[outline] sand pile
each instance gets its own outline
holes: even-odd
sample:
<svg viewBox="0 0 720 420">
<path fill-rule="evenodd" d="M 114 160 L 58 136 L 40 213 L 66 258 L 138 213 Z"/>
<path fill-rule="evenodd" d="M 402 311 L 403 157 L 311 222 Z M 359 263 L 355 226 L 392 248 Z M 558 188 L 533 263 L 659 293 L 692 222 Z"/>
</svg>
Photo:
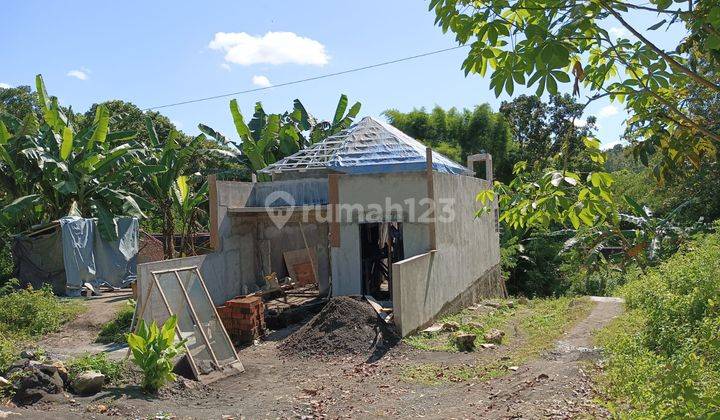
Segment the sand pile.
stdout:
<svg viewBox="0 0 720 420">
<path fill-rule="evenodd" d="M 399 337 L 392 327 L 381 320 L 369 304 L 361 297 L 340 296 L 331 299 L 319 314 L 283 341 L 279 347 L 282 352 L 298 356 L 311 356 L 326 357 L 356 355 L 369 356 L 382 354 L 399 341 Z"/>
</svg>

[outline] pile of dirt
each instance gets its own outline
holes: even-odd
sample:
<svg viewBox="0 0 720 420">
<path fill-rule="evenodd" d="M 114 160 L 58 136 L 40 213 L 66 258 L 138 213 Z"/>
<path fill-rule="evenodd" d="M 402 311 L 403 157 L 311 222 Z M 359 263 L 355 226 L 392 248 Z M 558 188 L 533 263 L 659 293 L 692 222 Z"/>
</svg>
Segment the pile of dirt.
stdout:
<svg viewBox="0 0 720 420">
<path fill-rule="evenodd" d="M 332 357 L 352 355 L 367 356 L 379 358 L 391 347 L 399 342 L 399 335 L 392 327 L 380 319 L 375 311 L 362 297 L 340 296 L 331 299 L 320 313 L 282 342 L 279 347 L 282 352 L 292 355 L 303 357 L 311 356 L 322 357 Z"/>
</svg>

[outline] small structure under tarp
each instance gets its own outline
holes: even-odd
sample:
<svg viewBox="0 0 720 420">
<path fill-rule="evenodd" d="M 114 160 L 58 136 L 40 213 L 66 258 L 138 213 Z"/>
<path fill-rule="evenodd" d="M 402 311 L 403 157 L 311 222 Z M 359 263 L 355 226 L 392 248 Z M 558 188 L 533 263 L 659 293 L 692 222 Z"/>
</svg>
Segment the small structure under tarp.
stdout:
<svg viewBox="0 0 720 420">
<path fill-rule="evenodd" d="M 14 276 L 19 279 L 23 287 L 29 285 L 37 289 L 49 284 L 57 295 L 79 296 L 86 283 L 96 288 L 103 285 L 115 288 L 126 287 L 136 279 L 139 223 L 136 218 L 115 218 L 116 240 L 109 241 L 102 238 L 98 229 L 96 220 L 77 217 L 64 217 L 57 221 L 13 237 L 12 251 L 14 263 Z"/>
</svg>

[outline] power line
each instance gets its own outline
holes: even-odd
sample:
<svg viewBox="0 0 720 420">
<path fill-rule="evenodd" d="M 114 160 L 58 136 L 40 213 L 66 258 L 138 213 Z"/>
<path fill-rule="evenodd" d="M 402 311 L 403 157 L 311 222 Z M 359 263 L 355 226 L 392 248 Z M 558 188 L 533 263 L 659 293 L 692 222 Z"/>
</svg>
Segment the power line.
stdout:
<svg viewBox="0 0 720 420">
<path fill-rule="evenodd" d="M 432 51 L 411 56 L 383 62 L 350 69 L 292 81 L 282 83 L 265 87 L 261 87 L 223 94 L 173 103 L 146 108 L 142 111 L 147 111 L 176 106 L 200 102 L 233 96 L 276 88 L 337 76 L 355 72 L 384 66 L 446 52 L 462 48 L 469 47 L 469 45 L 458 46 Z"/>
</svg>

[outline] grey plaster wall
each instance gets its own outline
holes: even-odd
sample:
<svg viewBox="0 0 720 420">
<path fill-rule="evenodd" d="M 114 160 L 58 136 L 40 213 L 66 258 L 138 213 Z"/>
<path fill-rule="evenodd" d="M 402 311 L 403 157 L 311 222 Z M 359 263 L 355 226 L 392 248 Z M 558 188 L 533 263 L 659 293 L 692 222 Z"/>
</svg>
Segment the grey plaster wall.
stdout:
<svg viewBox="0 0 720 420">
<path fill-rule="evenodd" d="M 409 222 L 427 211 L 428 205 L 422 200 L 427 198 L 427 181 L 423 172 L 407 173 L 344 175 L 338 178 L 338 185 L 340 212 L 340 248 L 331 248 L 332 282 L 333 295 L 362 294 L 362 274 L 359 231 L 359 223 L 367 221 L 399 221 L 403 223 L 404 252 L 406 256 L 428 251 L 428 229 L 426 224 Z M 382 214 L 377 213 L 378 207 L 382 210 Z"/>
<path fill-rule="evenodd" d="M 367 218 L 372 218 L 378 206 L 382 207 L 383 211 L 393 209 L 390 215 L 384 221 L 409 221 L 423 214 L 428 208 L 427 203 L 421 202 L 427 195 L 427 183 L 424 171 L 408 173 L 371 174 L 355 175 L 343 175 L 338 178 L 338 186 L 341 221 L 346 223 L 350 222 L 367 221 Z"/>
<path fill-rule="evenodd" d="M 246 182 L 224 181 L 216 181 L 217 196 L 218 244 L 213 253 L 206 255 L 203 264 L 204 275 L 206 284 L 216 304 L 221 304 L 226 300 L 241 294 L 243 290 L 241 278 L 241 254 L 247 251 L 243 234 L 233 227 L 232 218 L 228 212 L 228 208 L 243 207 L 247 204 L 255 184 Z"/>
<path fill-rule="evenodd" d="M 490 186 L 487 181 L 471 177 L 434 173 L 434 187 L 437 205 L 438 220 L 436 224 L 437 251 L 420 254 L 393 264 L 393 298 L 395 320 L 404 336 L 431 322 L 436 316 L 452 307 L 451 303 L 459 301 L 472 290 L 480 290 L 470 295 L 500 293 L 499 262 L 499 236 L 496 231 L 493 211 L 476 219 L 475 212 L 480 208 L 474 197 L 481 190 Z"/>
</svg>

